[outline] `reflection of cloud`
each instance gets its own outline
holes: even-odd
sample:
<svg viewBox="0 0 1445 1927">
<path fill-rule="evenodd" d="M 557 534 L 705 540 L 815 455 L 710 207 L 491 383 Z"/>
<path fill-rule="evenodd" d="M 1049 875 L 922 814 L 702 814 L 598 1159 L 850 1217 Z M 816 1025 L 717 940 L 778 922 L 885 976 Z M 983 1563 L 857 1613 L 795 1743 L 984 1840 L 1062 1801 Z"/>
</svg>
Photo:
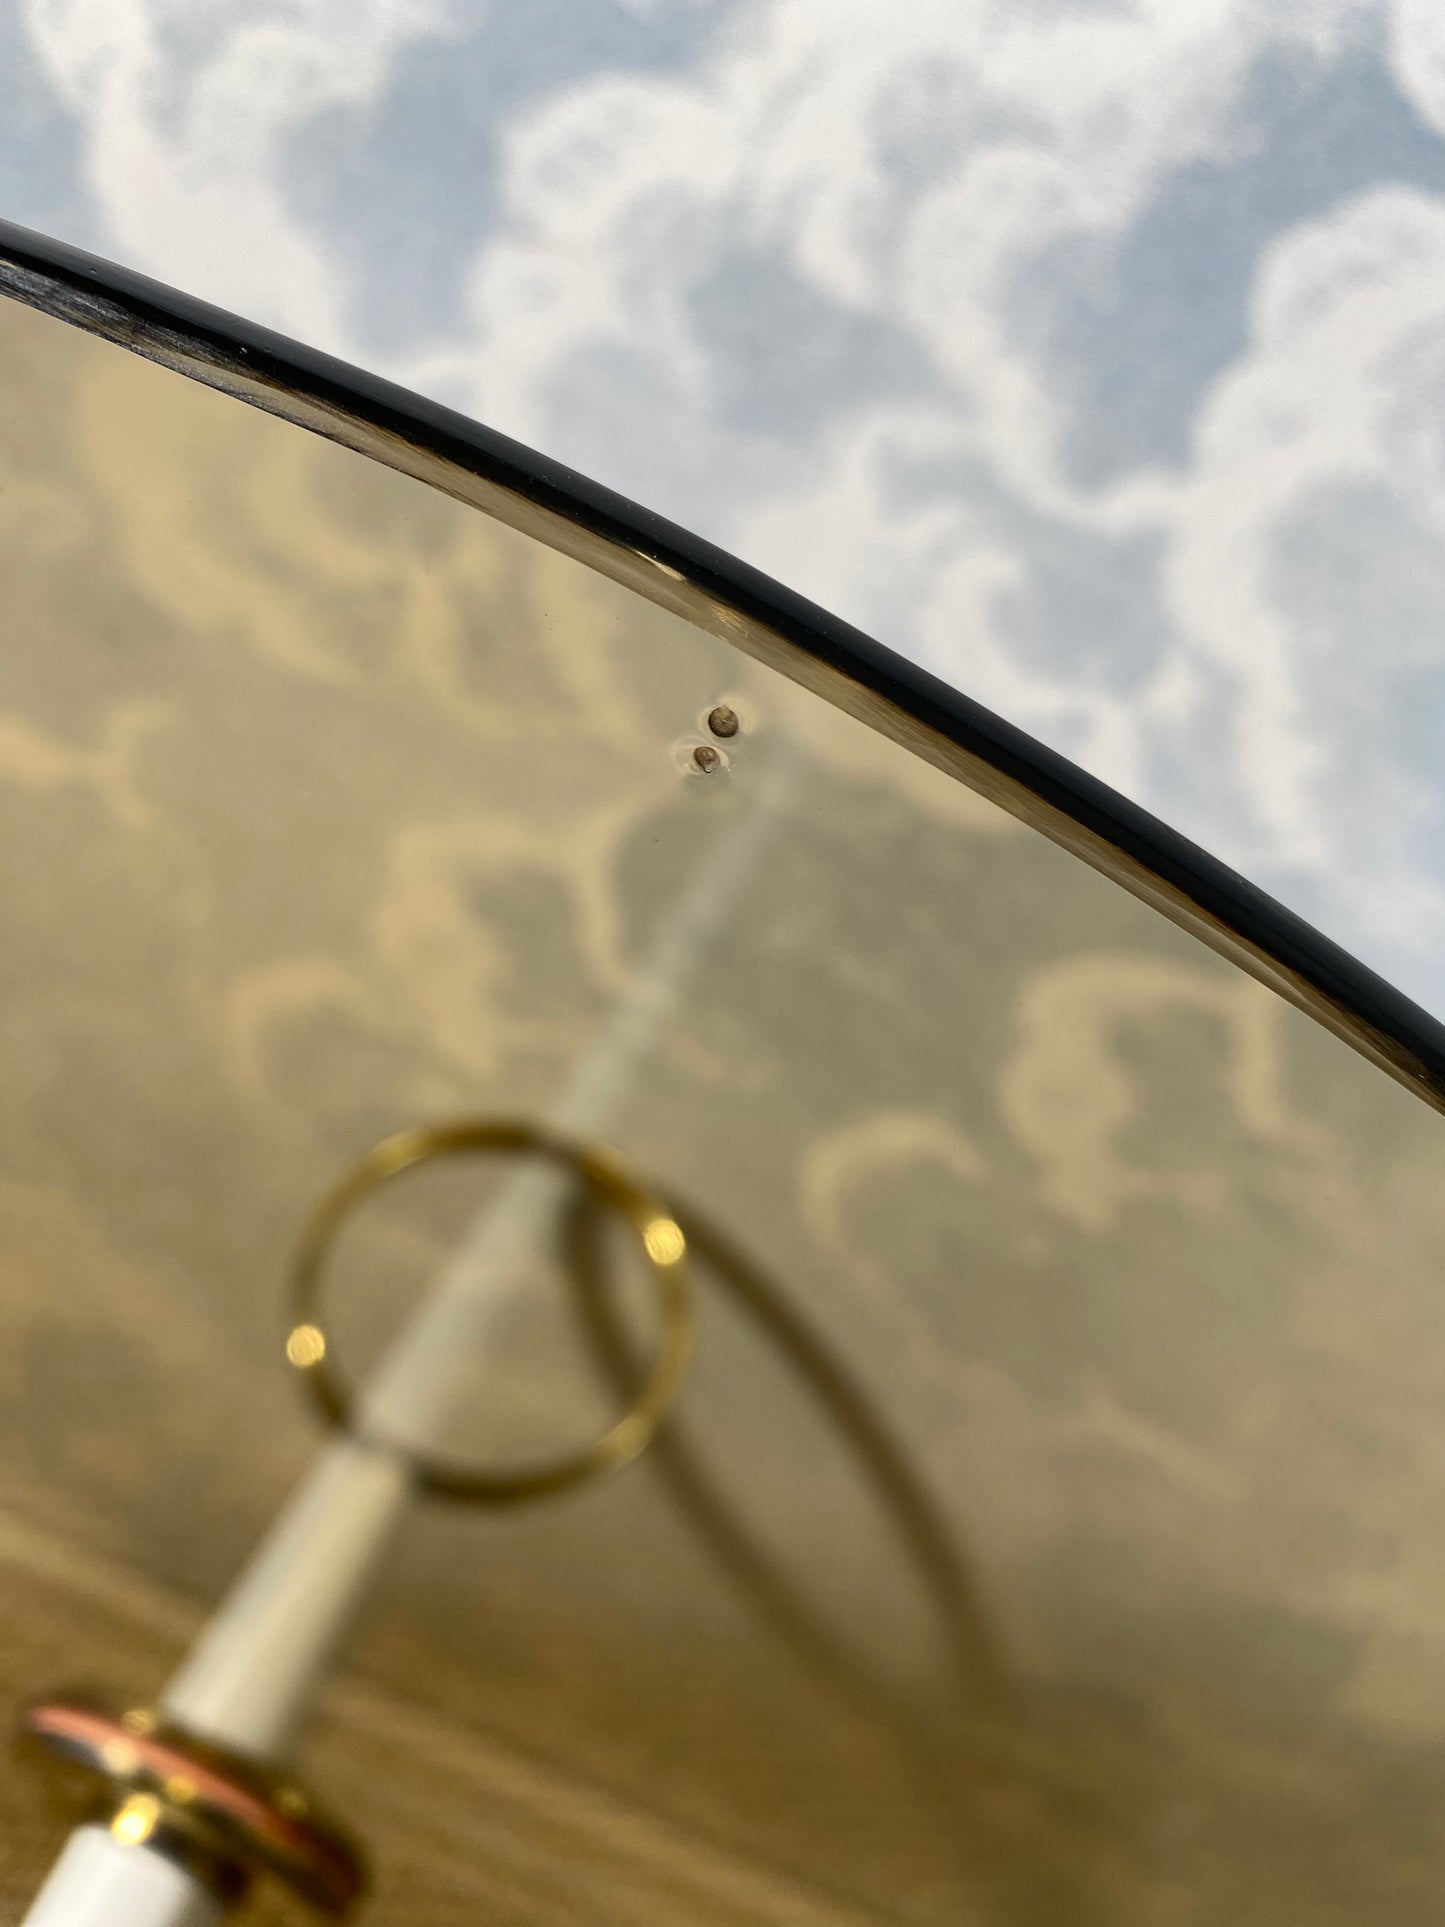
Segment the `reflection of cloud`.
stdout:
<svg viewBox="0 0 1445 1927">
<path fill-rule="evenodd" d="M 333 639 L 336 610 L 416 572 L 400 556 L 380 554 L 374 532 L 366 540 L 335 510 L 329 514 L 316 486 L 319 444 L 302 435 L 276 433 L 270 420 L 208 395 L 198 409 L 172 411 L 156 404 L 170 377 L 107 354 L 94 361 L 76 396 L 82 458 L 107 503 L 112 540 L 118 541 L 131 581 L 190 636 L 236 635 L 298 676 L 338 685 L 355 678 L 355 665 Z"/>
<path fill-rule="evenodd" d="M 975 1147 L 948 1118 L 930 1112 L 878 1111 L 839 1127 L 810 1145 L 799 1172 L 800 1215 L 814 1238 L 856 1277 L 865 1280 L 885 1303 L 896 1293 L 896 1280 L 864 1255 L 848 1215 L 860 1188 L 882 1179 L 895 1182 L 901 1172 L 915 1166 L 934 1167 L 969 1187 L 983 1180 L 986 1165 Z"/>
<path fill-rule="evenodd" d="M 1219 1028 L 1222 1077 L 1232 1112 L 1241 1130 L 1259 1142 L 1310 1148 L 1318 1141 L 1309 1124 L 1291 1115 L 1285 1099 L 1277 1003 L 1262 987 L 1241 975 L 1211 967 L 1197 971 L 1130 952 L 1085 952 L 1041 969 L 1026 982 L 1018 1002 L 1015 1048 L 1000 1080 L 1000 1107 L 1013 1136 L 1039 1166 L 1041 1197 L 1055 1212 L 1084 1230 L 1100 1231 L 1114 1223 L 1121 1206 L 1138 1199 L 1165 1199 L 1206 1212 L 1220 1197 L 1221 1172 L 1189 1166 L 1162 1171 L 1130 1154 L 1123 1139 L 1146 1113 L 1151 1083 L 1119 1046 L 1130 1024 L 1197 1014 Z"/>
<path fill-rule="evenodd" d="M 166 703 L 142 699 L 116 705 L 106 719 L 98 746 L 89 749 L 65 742 L 18 713 L 0 710 L 0 784 L 9 783 L 40 795 L 73 785 L 91 790 L 125 827 L 136 828 L 148 824 L 152 816 L 138 781 L 138 753 L 146 738 L 176 721 L 172 710 Z"/>
<path fill-rule="evenodd" d="M 485 888 L 517 880 L 543 886 L 556 901 L 556 923 L 575 941 L 592 979 L 616 989 L 625 979 L 615 886 L 615 863 L 620 840 L 654 800 L 647 797 L 569 824 L 563 835 L 551 824 L 537 830 L 516 820 L 425 824 L 400 829 L 390 841 L 386 888 L 371 917 L 371 937 L 377 956 L 407 990 L 414 1007 L 433 1031 L 438 1049 L 486 1073 L 501 1067 L 508 1050 L 553 1048 L 573 1029 L 579 1043 L 586 1032 L 586 1013 L 541 1019 L 509 1009 L 527 972 L 516 954 L 516 939 L 478 911 Z"/>
</svg>

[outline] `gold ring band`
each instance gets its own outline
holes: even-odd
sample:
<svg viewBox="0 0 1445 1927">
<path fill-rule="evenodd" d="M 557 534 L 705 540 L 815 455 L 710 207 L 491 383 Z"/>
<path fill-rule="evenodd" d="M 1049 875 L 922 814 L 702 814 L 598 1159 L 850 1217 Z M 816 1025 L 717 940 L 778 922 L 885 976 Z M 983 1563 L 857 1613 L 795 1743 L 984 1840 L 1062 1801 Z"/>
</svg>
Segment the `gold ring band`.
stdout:
<svg viewBox="0 0 1445 1927">
<path fill-rule="evenodd" d="M 601 1203 L 629 1222 L 658 1287 L 663 1317 L 662 1335 L 653 1369 L 630 1408 L 591 1445 L 553 1461 L 508 1472 L 473 1470 L 432 1458 L 413 1458 L 413 1475 L 424 1492 L 459 1502 L 508 1504 L 562 1491 L 626 1464 L 645 1449 L 675 1399 L 691 1357 L 695 1328 L 694 1303 L 685 1268 L 686 1239 L 664 1203 L 648 1191 L 613 1152 L 524 1121 L 464 1120 L 404 1130 L 381 1141 L 350 1166 L 316 1206 L 303 1231 L 291 1269 L 292 1326 L 285 1349 L 327 1422 L 342 1431 L 354 1431 L 354 1402 L 350 1389 L 336 1372 L 320 1311 L 325 1267 L 341 1224 L 364 1199 L 393 1177 L 426 1161 L 482 1154 L 544 1157 L 571 1170 Z"/>
</svg>

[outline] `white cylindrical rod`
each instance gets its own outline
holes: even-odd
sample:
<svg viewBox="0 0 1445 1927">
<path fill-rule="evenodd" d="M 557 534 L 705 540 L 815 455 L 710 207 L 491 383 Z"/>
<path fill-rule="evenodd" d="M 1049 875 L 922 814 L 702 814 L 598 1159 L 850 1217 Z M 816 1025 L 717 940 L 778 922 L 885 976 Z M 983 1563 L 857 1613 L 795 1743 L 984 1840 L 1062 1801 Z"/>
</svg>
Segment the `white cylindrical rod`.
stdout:
<svg viewBox="0 0 1445 1927">
<path fill-rule="evenodd" d="M 209 1623 L 161 1698 L 165 1714 L 197 1734 L 269 1762 L 283 1759 L 406 1509 L 411 1490 L 404 1453 L 397 1448 L 343 1439 L 326 1447 Z M 512 1174 L 443 1271 L 439 1285 L 384 1358 L 361 1405 L 368 1435 L 443 1448 L 458 1405 L 473 1392 L 476 1359 L 519 1300 L 521 1267 L 557 1208 L 566 1179 L 547 1166 L 530 1165 Z M 594 1134 L 616 1115 L 719 922 L 732 907 L 791 788 L 788 772 L 779 768 L 747 815 L 718 838 L 665 918 L 648 956 L 549 1113 L 555 1129 Z"/>
<path fill-rule="evenodd" d="M 87 1825 L 73 1832 L 25 1918 L 24 1927 L 218 1927 L 224 1915 L 220 1902 L 187 1871 L 144 1844 L 126 1844 L 100 1825 Z"/>
<path fill-rule="evenodd" d="M 280 1760 L 288 1751 L 315 1681 L 323 1677 L 403 1519 L 412 1488 L 408 1465 L 395 1451 L 343 1438 L 326 1449 L 276 1521 L 227 1598 L 223 1610 L 208 1623 L 162 1697 L 162 1711 L 192 1733 L 263 1760 Z"/>
</svg>

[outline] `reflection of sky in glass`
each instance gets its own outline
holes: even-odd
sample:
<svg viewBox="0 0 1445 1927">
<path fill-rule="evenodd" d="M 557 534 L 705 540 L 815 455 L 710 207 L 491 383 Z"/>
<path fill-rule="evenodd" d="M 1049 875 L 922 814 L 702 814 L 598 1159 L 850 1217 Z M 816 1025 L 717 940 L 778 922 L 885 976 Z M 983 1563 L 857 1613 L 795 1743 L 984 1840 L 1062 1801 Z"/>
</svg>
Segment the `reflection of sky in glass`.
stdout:
<svg viewBox="0 0 1445 1927">
<path fill-rule="evenodd" d="M 1270 888 L 1439 1012 L 1445 1007 L 1445 14 L 1437 0 L 944 1 L 889 9 L 843 0 L 253 0 L 203 10 L 176 0 L 0 0 L 0 190 L 6 212 L 434 393 L 720 541 L 950 678 L 1161 813 Z"/>
</svg>

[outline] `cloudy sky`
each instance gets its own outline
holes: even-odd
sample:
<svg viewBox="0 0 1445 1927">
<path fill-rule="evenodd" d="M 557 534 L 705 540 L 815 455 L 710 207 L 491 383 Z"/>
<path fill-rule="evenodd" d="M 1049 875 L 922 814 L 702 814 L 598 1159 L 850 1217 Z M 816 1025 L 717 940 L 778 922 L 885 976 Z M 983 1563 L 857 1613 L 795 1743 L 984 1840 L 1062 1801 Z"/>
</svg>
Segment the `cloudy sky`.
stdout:
<svg viewBox="0 0 1445 1927">
<path fill-rule="evenodd" d="M 0 211 L 398 378 L 566 461 L 740 553 L 993 705 L 1224 856 L 1445 1015 L 1445 4 L 1431 0 L 772 0 L 0 0 Z"/>
</svg>

